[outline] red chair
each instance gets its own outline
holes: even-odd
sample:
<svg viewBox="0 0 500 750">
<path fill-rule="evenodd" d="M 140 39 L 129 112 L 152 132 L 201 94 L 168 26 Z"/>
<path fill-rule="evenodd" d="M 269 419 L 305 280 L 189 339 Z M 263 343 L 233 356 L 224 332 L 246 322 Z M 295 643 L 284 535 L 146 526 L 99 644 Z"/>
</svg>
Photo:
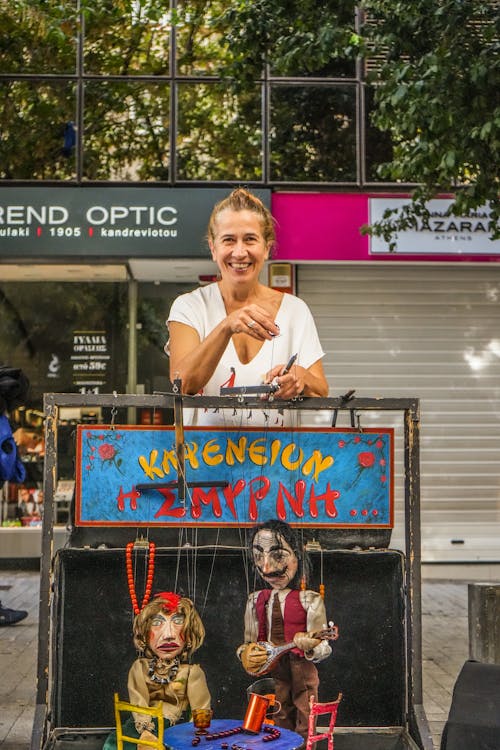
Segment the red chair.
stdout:
<svg viewBox="0 0 500 750">
<path fill-rule="evenodd" d="M 313 745 L 322 739 L 328 739 L 328 750 L 334 750 L 333 734 L 336 721 L 338 708 L 343 694 L 339 693 L 336 700 L 328 703 L 318 703 L 314 701 L 314 696 L 310 695 L 310 709 L 307 741 L 306 746 L 306 750 L 312 750 Z M 323 714 L 330 714 L 329 726 L 326 731 L 317 734 L 316 723 L 317 716 Z"/>
</svg>

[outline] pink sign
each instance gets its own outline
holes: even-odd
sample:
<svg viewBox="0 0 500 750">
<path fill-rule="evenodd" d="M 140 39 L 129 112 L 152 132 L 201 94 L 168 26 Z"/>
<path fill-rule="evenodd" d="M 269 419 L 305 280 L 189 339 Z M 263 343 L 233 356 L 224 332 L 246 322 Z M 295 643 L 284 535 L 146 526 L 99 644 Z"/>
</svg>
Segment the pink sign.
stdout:
<svg viewBox="0 0 500 750">
<path fill-rule="evenodd" d="M 305 262 L 404 261 L 446 262 L 450 263 L 471 262 L 500 262 L 499 241 L 491 242 L 491 253 L 481 233 L 474 231 L 476 227 L 470 220 L 445 224 L 440 214 L 428 231 L 408 232 L 400 233 L 398 250 L 391 253 L 381 240 L 361 235 L 360 228 L 370 222 L 370 202 L 392 206 L 409 196 L 400 194 L 384 196 L 380 195 L 337 193 L 273 193 L 272 198 L 272 211 L 277 223 L 277 245 L 274 261 Z"/>
<path fill-rule="evenodd" d="M 272 211 L 277 223 L 277 248 L 274 260 L 305 261 L 368 260 L 369 237 L 361 236 L 359 230 L 361 226 L 368 223 L 368 197 L 360 194 L 292 193 L 275 193 L 272 197 Z"/>
</svg>

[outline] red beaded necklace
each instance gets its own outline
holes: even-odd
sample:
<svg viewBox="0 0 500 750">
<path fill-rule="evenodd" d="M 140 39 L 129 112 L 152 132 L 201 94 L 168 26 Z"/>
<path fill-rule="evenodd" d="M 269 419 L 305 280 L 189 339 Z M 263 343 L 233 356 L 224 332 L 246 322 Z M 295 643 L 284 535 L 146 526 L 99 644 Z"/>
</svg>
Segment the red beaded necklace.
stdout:
<svg viewBox="0 0 500 750">
<path fill-rule="evenodd" d="M 132 551 L 134 547 L 134 542 L 129 542 L 126 546 L 126 567 L 129 592 L 132 604 L 133 611 L 135 615 L 139 614 L 149 601 L 151 595 L 154 572 L 155 551 L 156 546 L 153 542 L 149 542 L 149 556 L 145 590 L 140 609 L 138 604 L 132 565 Z"/>
</svg>

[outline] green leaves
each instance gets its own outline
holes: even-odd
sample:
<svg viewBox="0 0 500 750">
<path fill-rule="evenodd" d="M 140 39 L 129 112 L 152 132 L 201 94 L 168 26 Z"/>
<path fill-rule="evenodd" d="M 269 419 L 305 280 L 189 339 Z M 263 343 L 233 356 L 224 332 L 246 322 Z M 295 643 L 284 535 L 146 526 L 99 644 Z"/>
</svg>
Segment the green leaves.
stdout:
<svg viewBox="0 0 500 750">
<path fill-rule="evenodd" d="M 437 3 L 418 0 L 406 3 L 365 0 L 363 8 L 370 23 L 364 25 L 365 45 L 379 55 L 382 61 L 377 72 L 373 121 L 380 130 L 388 132 L 394 144 L 393 158 L 378 170 L 385 179 L 422 186 L 398 225 L 393 216 L 372 230 L 392 234 L 413 216 L 418 216 L 417 204 L 424 194 L 429 199 L 440 192 L 460 193 L 456 203 L 465 214 L 483 204 L 490 206 L 494 216 L 500 190 L 498 166 L 500 162 L 500 67 L 498 29 L 498 8 L 488 0 L 471 0 L 466 3 L 455 0 L 441 0 Z M 498 221 L 493 221 L 493 237 L 500 237 Z"/>
<path fill-rule="evenodd" d="M 3 179 L 66 179 L 75 177 L 68 159 L 60 159 L 61 137 L 66 122 L 76 120 L 76 87 L 70 77 L 78 68 L 77 32 L 83 28 L 84 106 L 83 179 L 198 180 L 266 180 L 278 182 L 359 183 L 361 173 L 369 183 L 379 180 L 418 189 L 402 223 L 410 220 L 418 202 L 439 192 L 455 193 L 462 212 L 486 203 L 497 223 L 500 155 L 500 72 L 498 3 L 484 0 L 362 0 L 360 8 L 350 0 L 177 0 L 174 10 L 163 0 L 80 0 L 81 17 L 75 0 L 13 0 L 0 6 L 0 72 L 9 74 L 50 73 L 46 81 L 4 80 L 2 84 L 0 167 Z M 270 160 L 266 164 L 262 133 L 269 129 Z M 261 109 L 265 80 L 272 80 L 265 92 L 270 110 Z M 360 112 L 370 112 L 369 123 L 359 123 Z M 365 79 L 357 74 L 363 63 L 367 71 Z M 366 143 L 366 154 L 360 157 L 360 144 Z M 169 152 L 175 142 L 176 160 Z M 21 137 L 26 149 L 16 147 Z M 381 231 L 392 232 L 390 222 Z M 55 73 L 67 79 L 52 80 Z"/>
</svg>

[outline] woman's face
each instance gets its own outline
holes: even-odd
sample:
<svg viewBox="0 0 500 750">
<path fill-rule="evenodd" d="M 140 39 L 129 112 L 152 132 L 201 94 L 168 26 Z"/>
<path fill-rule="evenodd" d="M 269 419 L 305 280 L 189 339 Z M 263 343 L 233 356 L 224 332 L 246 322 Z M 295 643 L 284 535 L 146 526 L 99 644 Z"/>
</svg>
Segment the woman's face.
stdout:
<svg viewBox="0 0 500 750">
<path fill-rule="evenodd" d="M 148 642 L 151 649 L 157 657 L 161 659 L 170 660 L 181 654 L 185 647 L 185 640 L 183 632 L 185 617 L 182 613 L 177 611 L 170 613 L 162 611 L 152 617 Z"/>
<path fill-rule="evenodd" d="M 264 239 L 261 220 L 257 214 L 248 210 L 236 211 L 225 209 L 217 215 L 214 227 L 214 237 L 209 241 L 212 257 L 219 269 L 223 280 L 235 285 L 242 284 L 257 280 L 264 264 L 268 258 L 270 248 Z"/>
</svg>

